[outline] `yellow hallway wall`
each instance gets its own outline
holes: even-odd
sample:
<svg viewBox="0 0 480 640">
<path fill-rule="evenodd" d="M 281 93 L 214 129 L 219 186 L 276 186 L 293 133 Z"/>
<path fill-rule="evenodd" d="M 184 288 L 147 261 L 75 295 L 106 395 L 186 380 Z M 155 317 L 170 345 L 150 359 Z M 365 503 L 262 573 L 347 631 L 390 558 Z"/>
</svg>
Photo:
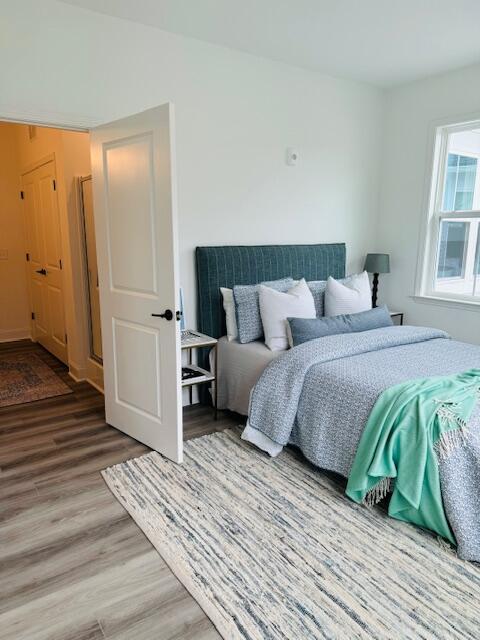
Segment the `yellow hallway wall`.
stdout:
<svg viewBox="0 0 480 640">
<path fill-rule="evenodd" d="M 20 168 L 15 125 L 0 122 L 0 342 L 30 337 L 30 314 L 26 276 L 24 231 L 23 222 L 23 212 L 20 196 Z"/>
<path fill-rule="evenodd" d="M 65 319 L 68 338 L 68 363 L 71 374 L 78 380 L 86 377 L 87 358 L 89 349 L 88 342 L 88 329 L 85 304 L 86 296 L 83 268 L 82 245 L 79 206 L 76 177 L 90 174 L 90 143 L 88 134 L 43 127 L 37 127 L 34 138 L 30 139 L 27 125 L 14 125 L 16 129 L 18 155 L 21 172 L 49 156 L 55 153 L 58 198 L 63 252 L 64 278 Z"/>
</svg>

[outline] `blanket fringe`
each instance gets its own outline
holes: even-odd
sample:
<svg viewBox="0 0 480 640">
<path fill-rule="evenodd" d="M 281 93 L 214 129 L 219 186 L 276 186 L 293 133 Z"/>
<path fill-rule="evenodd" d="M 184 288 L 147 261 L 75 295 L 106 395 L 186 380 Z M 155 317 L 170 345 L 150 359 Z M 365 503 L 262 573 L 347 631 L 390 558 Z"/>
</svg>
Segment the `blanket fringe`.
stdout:
<svg viewBox="0 0 480 640">
<path fill-rule="evenodd" d="M 392 489 L 392 478 L 388 477 L 384 477 L 373 487 L 366 494 L 363 500 L 363 504 L 369 507 L 371 507 L 383 500 Z"/>
<path fill-rule="evenodd" d="M 450 457 L 453 452 L 467 443 L 468 439 L 468 429 L 466 428 L 461 428 L 451 431 L 445 432 L 437 441 L 434 445 L 434 449 L 439 460 L 444 460 Z"/>
<path fill-rule="evenodd" d="M 467 443 L 469 431 L 467 423 L 459 415 L 455 413 L 453 409 L 456 405 L 452 404 L 442 404 L 437 410 L 437 415 L 442 422 L 450 424 L 454 422 L 457 428 L 444 432 L 434 445 L 434 449 L 439 460 L 446 460 L 455 450 Z"/>
</svg>

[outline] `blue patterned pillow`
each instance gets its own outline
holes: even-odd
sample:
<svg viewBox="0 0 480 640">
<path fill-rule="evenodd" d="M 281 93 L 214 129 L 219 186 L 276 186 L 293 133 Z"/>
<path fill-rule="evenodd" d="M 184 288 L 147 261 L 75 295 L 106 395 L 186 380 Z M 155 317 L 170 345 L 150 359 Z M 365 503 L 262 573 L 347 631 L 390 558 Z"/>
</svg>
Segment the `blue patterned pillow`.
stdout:
<svg viewBox="0 0 480 640">
<path fill-rule="evenodd" d="M 324 316 L 324 300 L 327 281 L 325 280 L 320 281 L 312 281 L 306 282 L 312 294 L 315 304 L 316 316 L 320 317 Z"/>
<path fill-rule="evenodd" d="M 233 293 L 235 304 L 238 332 L 238 341 L 243 344 L 263 338 L 263 327 L 260 312 L 258 286 L 262 284 L 278 291 L 285 292 L 294 286 L 295 282 L 292 278 L 285 278 L 279 280 L 260 283 L 256 285 L 237 285 L 233 287 Z"/>
</svg>

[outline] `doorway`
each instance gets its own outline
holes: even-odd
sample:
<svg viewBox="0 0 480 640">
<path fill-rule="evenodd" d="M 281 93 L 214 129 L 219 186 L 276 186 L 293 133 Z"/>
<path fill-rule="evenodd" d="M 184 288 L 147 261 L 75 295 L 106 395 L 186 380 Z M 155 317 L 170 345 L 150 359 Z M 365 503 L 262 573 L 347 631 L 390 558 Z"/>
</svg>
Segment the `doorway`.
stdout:
<svg viewBox="0 0 480 640">
<path fill-rule="evenodd" d="M 69 366 L 69 374 L 76 380 L 87 379 L 96 386 L 92 366 L 103 369 L 107 422 L 178 462 L 182 460 L 182 411 L 180 377 L 179 287 L 178 282 L 174 149 L 172 105 L 165 105 L 92 130 L 92 167 L 89 134 L 41 127 L 0 123 L 2 127 L 20 127 L 33 146 L 44 149 L 38 142 L 52 135 L 60 146 L 41 157 L 25 163 L 24 148 L 16 152 L 21 164 L 20 198 L 23 210 L 26 306 L 29 315 L 28 335 Z M 89 149 L 87 154 L 70 149 L 66 139 L 73 138 L 76 145 Z M 80 157 L 88 157 L 88 163 L 79 168 L 77 162 Z"/>
<path fill-rule="evenodd" d="M 3 122 L 0 126 L 0 160 L 3 168 L 1 190 L 2 201 L 6 203 L 0 212 L 1 239 L 4 261 L 0 267 L 1 308 L 8 310 L 0 318 L 0 338 L 1 342 L 17 338 L 32 338 L 69 367 L 70 376 L 76 380 L 88 379 L 89 342 L 85 276 L 86 272 L 86 259 L 84 252 L 81 199 L 76 176 L 88 175 L 91 170 L 89 133 Z"/>
</svg>

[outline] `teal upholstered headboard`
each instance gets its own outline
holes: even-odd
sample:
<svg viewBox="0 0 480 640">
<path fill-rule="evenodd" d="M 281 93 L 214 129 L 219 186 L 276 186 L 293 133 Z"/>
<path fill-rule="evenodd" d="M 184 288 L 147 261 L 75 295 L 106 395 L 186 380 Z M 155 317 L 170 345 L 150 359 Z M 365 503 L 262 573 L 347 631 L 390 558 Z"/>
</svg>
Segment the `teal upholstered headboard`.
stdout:
<svg viewBox="0 0 480 640">
<path fill-rule="evenodd" d="M 235 285 L 255 284 L 291 276 L 293 279 L 324 280 L 331 276 L 342 279 L 345 275 L 346 248 L 344 243 L 335 244 L 295 245 L 239 246 L 196 247 L 197 289 L 198 303 L 197 307 L 198 331 L 216 338 L 226 334 L 225 316 L 219 287 L 231 288 Z"/>
</svg>

